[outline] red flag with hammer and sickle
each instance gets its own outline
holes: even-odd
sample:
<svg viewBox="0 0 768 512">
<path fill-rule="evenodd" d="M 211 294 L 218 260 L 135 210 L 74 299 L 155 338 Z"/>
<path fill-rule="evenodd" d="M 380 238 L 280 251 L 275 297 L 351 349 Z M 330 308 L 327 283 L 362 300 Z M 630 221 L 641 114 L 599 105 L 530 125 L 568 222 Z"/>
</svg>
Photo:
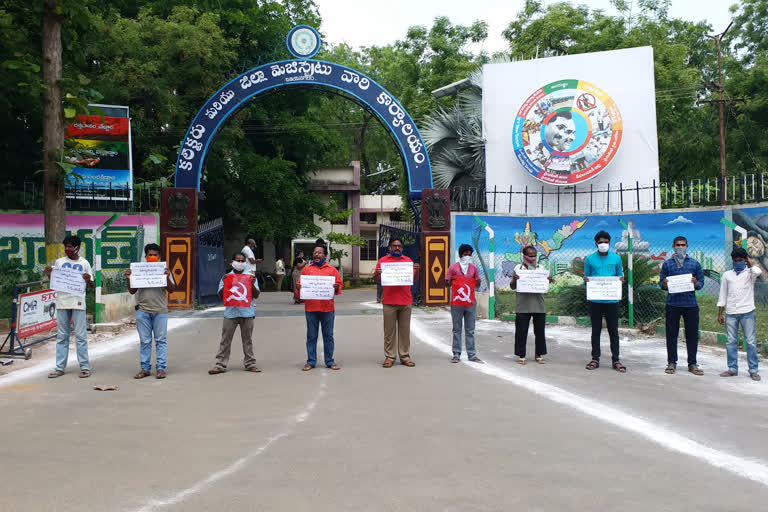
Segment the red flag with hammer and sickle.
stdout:
<svg viewBox="0 0 768 512">
<path fill-rule="evenodd" d="M 462 276 L 458 276 L 453 278 L 451 282 L 451 305 L 469 307 L 473 305 L 475 301 L 475 287 L 476 281 L 475 279 Z"/>
<path fill-rule="evenodd" d="M 248 274 L 237 274 L 231 273 L 224 276 L 223 291 L 223 300 L 225 306 L 236 307 L 248 307 L 251 305 L 253 284 L 252 283 L 253 277 Z"/>
</svg>

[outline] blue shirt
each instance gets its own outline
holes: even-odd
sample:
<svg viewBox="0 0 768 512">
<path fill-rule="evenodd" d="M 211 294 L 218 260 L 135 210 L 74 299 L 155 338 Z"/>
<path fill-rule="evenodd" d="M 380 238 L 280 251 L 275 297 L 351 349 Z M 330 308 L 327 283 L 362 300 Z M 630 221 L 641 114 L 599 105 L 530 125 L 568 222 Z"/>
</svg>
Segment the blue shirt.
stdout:
<svg viewBox="0 0 768 512">
<path fill-rule="evenodd" d="M 597 251 L 587 256 L 584 262 L 584 277 L 604 277 L 612 276 L 623 277 L 623 268 L 620 256 L 609 251 L 605 256 L 601 256 Z M 619 301 L 595 300 L 589 302 L 604 303 L 616 303 Z"/>
<path fill-rule="evenodd" d="M 251 318 L 255 317 L 255 312 L 253 308 L 253 298 L 249 307 L 225 306 L 224 318 L 232 319 L 233 318 Z M 218 292 L 223 291 L 224 279 L 222 276 L 218 288 Z M 260 291 L 258 283 L 258 280 L 254 279 L 253 283 L 256 290 Z M 235 273 L 232 270 L 230 274 Z"/>
<path fill-rule="evenodd" d="M 690 274 L 698 280 L 694 289 L 699 290 L 703 288 L 705 277 L 700 263 L 694 259 L 686 256 L 681 267 L 679 266 L 674 257 L 667 260 L 662 264 L 660 275 L 659 285 L 663 288 L 663 280 L 670 276 L 685 274 Z M 667 295 L 666 304 L 678 307 L 698 307 L 695 291 L 686 292 L 670 294 Z"/>
</svg>

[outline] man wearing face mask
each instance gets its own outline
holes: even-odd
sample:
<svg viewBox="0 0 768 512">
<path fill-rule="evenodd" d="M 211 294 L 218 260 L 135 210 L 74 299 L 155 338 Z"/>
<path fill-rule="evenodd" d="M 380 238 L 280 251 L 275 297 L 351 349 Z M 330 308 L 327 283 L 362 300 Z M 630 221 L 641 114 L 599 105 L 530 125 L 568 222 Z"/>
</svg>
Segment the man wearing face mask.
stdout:
<svg viewBox="0 0 768 512">
<path fill-rule="evenodd" d="M 49 378 L 56 378 L 64 375 L 68 358 L 71 328 L 70 324 L 74 325 L 74 332 L 76 340 L 76 352 L 80 368 L 79 378 L 88 378 L 91 372 L 88 353 L 87 340 L 86 299 L 85 295 L 77 295 L 57 291 L 56 298 L 57 336 L 55 370 L 48 375 Z M 94 289 L 93 273 L 89 262 L 80 255 L 81 241 L 79 237 L 72 235 L 64 238 L 63 243 L 66 256 L 56 260 L 53 266 L 47 266 L 44 271 L 50 280 L 53 268 L 70 268 L 81 272 L 87 286 Z"/>
<path fill-rule="evenodd" d="M 468 360 L 474 362 L 483 364 L 483 361 L 476 355 L 475 344 L 476 300 L 471 306 L 450 305 L 453 328 L 452 333 L 452 346 L 453 356 L 450 362 L 455 363 L 460 362 L 461 351 L 462 323 L 465 331 L 465 342 Z M 469 244 L 461 244 L 458 249 L 460 260 L 449 267 L 446 274 L 446 287 L 451 288 L 453 280 L 457 277 L 465 277 L 475 280 L 475 287 L 479 287 L 481 283 L 477 267 L 471 263 L 473 250 Z"/>
<path fill-rule="evenodd" d="M 256 365 L 251 335 L 253 330 L 255 314 L 253 307 L 253 300 L 259 297 L 260 292 L 257 280 L 252 275 L 245 273 L 251 278 L 252 286 L 252 301 L 246 306 L 225 306 L 222 333 L 222 338 L 216 358 L 215 366 L 207 372 L 211 375 L 225 373 L 230 355 L 232 341 L 235 331 L 239 324 L 243 347 L 245 371 L 257 373 L 261 371 Z M 243 274 L 246 269 L 246 257 L 242 252 L 234 253 L 231 265 L 233 274 Z M 223 300 L 224 277 L 221 278 L 218 289 L 219 296 Z"/>
<path fill-rule="evenodd" d="M 703 375 L 703 371 L 697 365 L 698 332 L 699 326 L 699 309 L 694 291 L 676 293 L 668 293 L 666 301 L 666 316 L 665 323 L 668 363 L 664 373 L 674 374 L 676 369 L 678 354 L 678 340 L 681 316 L 684 322 L 686 338 L 688 371 L 696 375 Z M 700 263 L 687 255 L 688 244 L 686 237 L 678 236 L 673 241 L 673 257 L 665 261 L 661 268 L 659 284 L 662 289 L 668 290 L 668 277 L 677 275 L 690 274 L 695 290 L 701 290 L 704 285 L 704 275 Z"/>
<path fill-rule="evenodd" d="M 758 360 L 756 344 L 756 324 L 754 298 L 754 286 L 757 279 L 762 273 L 761 269 L 750 262 L 746 250 L 738 246 L 732 252 L 733 269 L 725 272 L 722 277 L 718 302 L 718 323 L 726 325 L 727 345 L 727 361 L 728 369 L 719 375 L 724 378 L 738 375 L 738 332 L 740 324 L 745 340 L 749 374 L 751 379 L 755 381 L 761 380 L 758 370 Z"/>
<path fill-rule="evenodd" d="M 156 363 L 156 379 L 166 379 L 167 329 L 168 312 L 166 290 L 170 292 L 174 291 L 175 285 L 172 275 L 166 265 L 165 272 L 168 286 L 153 288 L 128 288 L 129 293 L 136 296 L 136 303 L 135 310 L 137 331 L 140 339 L 140 370 L 133 378 L 142 379 L 151 375 L 151 364 L 152 342 L 154 335 Z M 160 246 L 154 243 L 146 244 L 144 249 L 146 262 L 155 263 L 160 262 Z M 130 284 L 131 269 L 127 269 L 124 274 Z"/>
<path fill-rule="evenodd" d="M 333 334 L 335 314 L 335 304 L 334 299 L 326 300 L 305 299 L 305 313 L 307 329 L 306 345 L 307 353 L 307 361 L 301 371 L 308 371 L 315 368 L 317 360 L 317 342 L 319 329 L 322 328 L 324 359 L 326 367 L 332 370 L 337 370 L 341 368 L 334 362 L 334 338 Z M 327 250 L 321 238 L 313 251 L 313 265 L 306 266 L 302 272 L 301 276 L 329 276 L 334 278 L 334 289 L 335 295 L 341 294 L 343 284 L 338 270 L 327 263 Z M 301 277 L 300 277 L 296 287 L 301 290 Z"/>
<path fill-rule="evenodd" d="M 526 349 L 529 326 L 532 318 L 535 340 L 535 361 L 540 364 L 544 364 L 544 357 L 547 353 L 545 333 L 546 317 L 546 309 L 543 294 L 539 293 L 522 293 L 518 291 L 516 295 L 515 324 L 515 354 L 519 358 L 518 362 L 522 365 L 526 365 Z M 525 270 L 537 270 L 537 250 L 532 246 L 525 246 L 522 251 L 523 263 L 516 266 L 514 270 L 514 274 L 510 285 L 512 289 L 516 289 L 519 277 L 518 272 Z M 549 277 L 550 283 L 553 278 Z"/>
<path fill-rule="evenodd" d="M 626 373 L 626 367 L 619 361 L 619 335 L 618 331 L 619 315 L 619 305 L 617 300 L 594 300 L 589 302 L 592 331 L 591 340 L 591 360 L 586 366 L 586 370 L 593 370 L 599 367 L 599 360 L 601 353 L 600 341 L 603 319 L 605 319 L 609 336 L 612 359 L 612 368 L 621 373 Z M 599 231 L 594 238 L 597 251 L 589 255 L 584 262 L 584 279 L 587 283 L 590 277 L 618 277 L 623 282 L 623 268 L 621 259 L 617 254 L 610 252 L 610 234 L 604 231 Z"/>
<path fill-rule="evenodd" d="M 410 323 L 412 300 L 411 287 L 407 285 L 401 286 L 384 286 L 382 303 L 383 311 L 385 360 L 381 366 L 391 369 L 398 355 L 402 364 L 411 368 L 416 364 L 411 360 L 409 352 L 410 346 Z M 412 260 L 403 254 L 403 243 L 401 239 L 393 237 L 389 244 L 389 254 L 379 259 L 374 272 L 374 277 L 377 283 L 381 281 L 381 263 L 388 263 L 411 262 Z M 413 263 L 414 283 L 418 280 L 419 264 Z"/>
</svg>

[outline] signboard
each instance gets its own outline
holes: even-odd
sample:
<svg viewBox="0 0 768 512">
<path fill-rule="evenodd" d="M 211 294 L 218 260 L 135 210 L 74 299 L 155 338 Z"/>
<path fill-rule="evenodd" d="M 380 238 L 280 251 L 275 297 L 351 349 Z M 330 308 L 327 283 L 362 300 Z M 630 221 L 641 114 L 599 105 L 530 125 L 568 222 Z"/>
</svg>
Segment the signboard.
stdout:
<svg viewBox="0 0 768 512">
<path fill-rule="evenodd" d="M 659 174 L 653 55 L 651 46 L 628 49 L 483 65 L 483 135 L 486 140 L 486 191 L 513 191 L 513 194 L 488 195 L 489 213 L 524 213 L 526 190 L 540 195 L 527 198 L 529 208 L 535 204 L 539 214 L 558 214 L 566 203 L 569 211 L 576 214 L 609 211 L 610 204 L 602 191 L 639 186 L 639 193 L 626 195 L 623 206 L 625 210 L 652 210 L 659 201 L 658 189 L 652 189 L 654 179 L 658 186 Z"/>
<path fill-rule="evenodd" d="M 50 285 L 52 290 L 68 293 L 74 295 L 85 295 L 86 289 L 86 282 L 83 276 L 83 271 L 72 268 L 57 267 L 53 267 L 50 278 Z"/>
<path fill-rule="evenodd" d="M 453 277 L 451 284 L 451 305 L 469 307 L 475 303 L 475 291 L 476 279 L 463 276 Z"/>
<path fill-rule="evenodd" d="M 69 156 L 70 163 L 76 165 L 72 172 L 78 176 L 74 183 L 68 183 L 67 198 L 92 198 L 95 190 L 97 198 L 109 197 L 119 200 L 128 200 L 132 198 L 133 181 L 130 124 L 128 113 L 128 107 L 104 105 L 89 105 L 101 109 L 105 115 L 79 115 L 67 127 L 67 137 L 74 145 L 73 151 L 78 156 Z"/>
<path fill-rule="evenodd" d="M 300 289 L 300 298 L 304 300 L 329 300 L 334 298 L 335 290 L 334 291 L 335 277 L 332 276 L 302 275 L 300 279 L 301 288 Z"/>
<path fill-rule="evenodd" d="M 166 262 L 138 262 L 130 264 L 131 273 L 130 278 L 130 287 L 135 289 L 142 288 L 151 288 L 166 287 L 168 282 L 165 274 L 166 266 Z"/>
<path fill-rule="evenodd" d="M 248 274 L 238 274 L 230 273 L 225 275 L 223 285 L 223 301 L 225 306 L 232 307 L 250 307 L 252 301 L 253 281 L 253 277 Z"/>
<path fill-rule="evenodd" d="M 692 280 L 693 276 L 689 273 L 685 274 L 677 275 L 667 277 L 667 289 L 670 294 L 689 292 L 694 291 L 694 286 Z"/>
<path fill-rule="evenodd" d="M 404 262 L 400 263 L 381 263 L 381 286 L 409 286 L 413 285 L 413 273 L 414 271 L 413 262 Z"/>
<path fill-rule="evenodd" d="M 539 269 L 531 270 L 519 269 L 514 272 L 519 276 L 516 285 L 516 291 L 519 293 L 534 293 L 543 294 L 548 292 L 549 288 L 549 272 L 545 269 Z"/>
<path fill-rule="evenodd" d="M 591 276 L 587 282 L 587 300 L 590 301 L 604 300 L 609 301 L 620 301 L 622 297 L 622 282 L 619 277 L 605 277 L 601 276 L 597 277 Z"/>
<path fill-rule="evenodd" d="M 30 337 L 45 331 L 55 328 L 57 324 L 56 319 L 56 309 L 55 304 L 56 292 L 50 289 L 41 291 L 19 295 L 18 300 L 18 315 L 17 336 L 20 338 Z"/>
</svg>

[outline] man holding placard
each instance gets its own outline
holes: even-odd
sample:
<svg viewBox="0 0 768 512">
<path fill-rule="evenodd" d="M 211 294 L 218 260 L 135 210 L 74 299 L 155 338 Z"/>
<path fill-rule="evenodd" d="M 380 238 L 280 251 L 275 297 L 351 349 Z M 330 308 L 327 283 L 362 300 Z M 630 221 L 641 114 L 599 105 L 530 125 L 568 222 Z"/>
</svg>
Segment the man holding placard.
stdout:
<svg viewBox="0 0 768 512">
<path fill-rule="evenodd" d="M 86 287 L 94 288 L 93 275 L 91 266 L 87 260 L 80 255 L 81 241 L 79 237 L 72 235 L 64 238 L 63 243 L 66 256 L 56 260 L 53 266 L 47 266 L 44 271 L 49 278 L 51 288 L 57 292 L 56 301 L 57 333 L 56 358 L 56 369 L 47 376 L 53 378 L 64 375 L 68 358 L 71 329 L 70 324 L 74 325 L 74 332 L 76 340 L 76 352 L 80 368 L 80 379 L 89 377 L 91 371 L 89 361 L 87 343 L 86 296 Z"/>
<path fill-rule="evenodd" d="M 584 262 L 584 277 L 587 287 L 587 298 L 590 310 L 590 316 L 592 329 L 591 342 L 591 360 L 586 366 L 586 370 L 593 370 L 599 367 L 599 360 L 601 353 L 600 341 L 604 317 L 609 335 L 613 369 L 621 373 L 626 373 L 626 367 L 619 361 L 619 335 L 618 331 L 619 315 L 619 302 L 622 294 L 623 268 L 621 259 L 617 254 L 610 252 L 610 234 L 604 231 L 599 231 L 594 238 L 597 251 L 587 256 Z"/>
<path fill-rule="evenodd" d="M 465 342 L 468 360 L 473 362 L 484 363 L 476 354 L 475 347 L 475 334 L 476 311 L 475 288 L 481 284 L 477 267 L 471 263 L 473 248 L 467 244 L 461 244 L 458 249 L 459 255 L 459 260 L 448 268 L 446 275 L 446 287 L 451 288 L 451 314 L 453 327 L 452 332 L 452 347 L 453 355 L 451 362 L 456 364 L 460 361 L 461 351 L 462 323 L 465 331 Z"/>
<path fill-rule="evenodd" d="M 699 328 L 699 309 L 696 297 L 695 291 L 704 288 L 704 275 L 700 263 L 687 255 L 688 244 L 685 236 L 678 236 L 673 241 L 673 257 L 664 262 L 661 269 L 659 283 L 661 288 L 667 291 L 665 323 L 668 363 L 664 373 L 674 374 L 676 369 L 678 354 L 678 340 L 681 316 L 684 322 L 687 350 L 688 371 L 696 375 L 703 375 L 703 371 L 697 365 L 698 332 Z"/>
<path fill-rule="evenodd" d="M 403 243 L 401 239 L 394 237 L 389 242 L 389 253 L 378 260 L 374 273 L 375 281 L 381 283 L 383 290 L 382 306 L 383 310 L 385 360 L 381 366 L 391 369 L 398 355 L 402 364 L 409 367 L 415 366 L 409 355 L 410 343 L 410 322 L 412 302 L 411 287 L 415 279 L 418 279 L 419 265 L 403 254 Z"/>
<path fill-rule="evenodd" d="M 233 255 L 231 272 L 222 277 L 219 284 L 218 293 L 224 304 L 225 308 L 222 329 L 222 338 L 216 358 L 216 364 L 207 372 L 211 375 L 220 374 L 226 372 L 234 333 L 239 325 L 243 346 L 245 371 L 256 373 L 261 371 L 256 365 L 253 349 L 252 336 L 255 314 L 253 307 L 253 300 L 259 296 L 260 290 L 256 278 L 246 272 L 246 256 L 241 251 Z"/>
<path fill-rule="evenodd" d="M 532 319 L 535 339 L 535 361 L 540 364 L 544 364 L 544 357 L 547 353 L 545 333 L 546 315 L 546 309 L 543 294 L 547 292 L 551 281 L 548 271 L 539 267 L 536 263 L 538 255 L 537 250 L 532 246 L 525 246 L 522 251 L 523 263 L 516 265 L 510 287 L 516 291 L 515 328 L 515 355 L 519 357 L 518 362 L 522 365 L 526 365 L 526 349 L 529 326 Z"/>
<path fill-rule="evenodd" d="M 155 341 L 156 375 L 157 380 L 166 378 L 167 331 L 168 311 L 166 290 L 172 292 L 175 288 L 175 284 L 165 262 L 160 261 L 161 247 L 155 243 L 151 243 L 144 246 L 145 262 L 131 263 L 131 268 L 125 271 L 125 276 L 129 281 L 128 292 L 136 297 L 135 313 L 137 330 L 140 342 L 140 370 L 133 378 L 140 379 L 151 376 L 151 366 L 152 344 L 153 336 Z"/>
<path fill-rule="evenodd" d="M 334 362 L 334 338 L 333 334 L 335 314 L 335 307 L 334 296 L 341 294 L 343 284 L 338 270 L 327 263 L 327 249 L 320 239 L 313 251 L 313 264 L 305 267 L 297 284 L 300 292 L 300 296 L 305 302 L 305 314 L 307 329 L 306 347 L 307 353 L 307 360 L 302 370 L 309 371 L 315 367 L 317 360 L 317 342 L 319 330 L 322 327 L 324 359 L 326 367 L 334 371 L 341 368 Z"/>
</svg>

